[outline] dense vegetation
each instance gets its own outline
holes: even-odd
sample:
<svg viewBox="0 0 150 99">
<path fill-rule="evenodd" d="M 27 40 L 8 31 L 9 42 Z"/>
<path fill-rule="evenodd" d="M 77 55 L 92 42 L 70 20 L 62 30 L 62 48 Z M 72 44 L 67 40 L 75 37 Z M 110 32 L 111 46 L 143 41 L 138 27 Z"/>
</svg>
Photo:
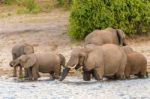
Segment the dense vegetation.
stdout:
<svg viewBox="0 0 150 99">
<path fill-rule="evenodd" d="M 74 39 L 82 39 L 89 33 L 95 29 L 102 29 L 108 27 L 119 28 L 123 30 L 129 35 L 136 34 L 145 33 L 147 32 L 149 27 L 150 27 L 150 0 L 73 0 L 72 3 L 71 13 L 70 18 L 69 31 L 69 35 Z"/>
</svg>

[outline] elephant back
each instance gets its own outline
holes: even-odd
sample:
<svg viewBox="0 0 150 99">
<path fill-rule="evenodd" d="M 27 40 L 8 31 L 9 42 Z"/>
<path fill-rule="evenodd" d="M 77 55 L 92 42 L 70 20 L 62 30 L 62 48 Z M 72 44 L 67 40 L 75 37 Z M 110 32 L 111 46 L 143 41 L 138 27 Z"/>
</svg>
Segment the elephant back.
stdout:
<svg viewBox="0 0 150 99">
<path fill-rule="evenodd" d="M 123 46 L 123 48 L 126 54 L 129 54 L 134 52 L 133 49 L 129 46 Z"/>
<path fill-rule="evenodd" d="M 103 30 L 95 30 L 86 36 L 85 41 L 85 45 L 90 44 L 100 45 L 107 44 L 115 44 L 119 45 L 118 36 L 115 29 L 111 28 L 107 28 Z"/>
<path fill-rule="evenodd" d="M 16 44 L 12 49 L 12 50 L 13 59 L 15 59 L 21 56 L 21 55 L 34 53 L 34 50 L 32 46 L 28 44 Z"/>
</svg>

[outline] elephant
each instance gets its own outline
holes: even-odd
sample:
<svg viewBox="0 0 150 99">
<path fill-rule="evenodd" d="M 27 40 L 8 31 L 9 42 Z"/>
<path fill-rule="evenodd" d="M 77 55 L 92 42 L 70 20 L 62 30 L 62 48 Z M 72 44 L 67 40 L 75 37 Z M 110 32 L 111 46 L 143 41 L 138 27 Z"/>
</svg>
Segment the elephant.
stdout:
<svg viewBox="0 0 150 99">
<path fill-rule="evenodd" d="M 142 54 L 138 52 L 134 51 L 133 50 L 131 47 L 127 46 L 125 47 L 124 48 L 125 52 L 128 52 L 126 53 L 127 55 L 127 63 L 125 69 L 125 76 L 128 80 L 130 77 L 130 75 L 134 75 L 139 77 L 140 78 L 144 78 L 146 75 L 148 78 L 147 67 L 147 61 L 146 57 Z"/>
<path fill-rule="evenodd" d="M 98 46 L 105 44 L 112 44 L 123 45 L 123 46 L 127 45 L 125 39 L 125 33 L 120 29 L 114 29 L 110 27 L 107 28 L 102 30 L 95 30 L 89 34 L 85 37 L 85 43 L 84 43 L 85 45 L 90 44 L 100 45 Z"/>
<path fill-rule="evenodd" d="M 123 48 L 126 54 L 129 54 L 134 52 L 134 50 L 129 46 L 123 46 Z"/>
<path fill-rule="evenodd" d="M 50 75 L 51 77 L 52 75 L 52 79 L 59 79 L 59 77 L 61 73 L 61 66 L 65 66 L 65 58 L 62 54 L 58 54 L 44 53 L 32 53 L 34 54 L 24 55 L 21 56 L 15 60 L 16 64 L 20 64 L 26 69 L 28 69 L 32 67 L 32 72 L 28 74 L 33 74 L 29 76 L 30 80 L 37 80 L 39 77 L 38 73 L 40 72 L 43 73 L 49 73 Z"/>
<path fill-rule="evenodd" d="M 88 81 L 90 80 L 90 76 L 87 76 L 91 74 L 85 72 L 91 72 L 94 78 L 99 81 L 103 79 L 103 77 L 108 77 L 116 75 L 118 77 L 116 78 L 124 79 L 124 72 L 127 61 L 127 57 L 122 47 L 119 46 L 115 44 L 105 44 L 101 46 L 97 46 L 92 49 L 92 48 L 85 47 L 83 48 L 77 48 L 72 51 L 71 56 L 64 69 L 61 76 L 60 81 L 64 80 L 68 73 L 70 69 L 70 67 L 75 66 L 78 68 L 81 66 L 83 67 L 83 72 L 84 70 L 83 76 L 83 80 Z"/>
<path fill-rule="evenodd" d="M 14 59 L 8 64 L 12 67 L 13 67 L 13 77 L 17 77 L 17 67 L 19 67 L 19 76 L 21 77 L 23 75 L 22 71 L 22 67 L 19 63 L 17 66 L 13 66 L 13 61 L 14 60 L 21 56 L 22 55 L 24 55 L 34 53 L 34 49 L 33 46 L 25 43 L 21 43 L 23 44 L 15 44 L 17 45 L 13 46 L 12 51 L 12 59 Z M 28 76 L 27 70 L 25 70 L 25 77 Z"/>
</svg>

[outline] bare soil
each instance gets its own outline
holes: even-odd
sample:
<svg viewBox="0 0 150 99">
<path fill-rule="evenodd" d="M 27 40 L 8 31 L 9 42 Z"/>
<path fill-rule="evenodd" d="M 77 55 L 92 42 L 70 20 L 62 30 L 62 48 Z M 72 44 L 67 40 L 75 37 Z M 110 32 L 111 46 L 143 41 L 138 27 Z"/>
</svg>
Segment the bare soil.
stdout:
<svg viewBox="0 0 150 99">
<path fill-rule="evenodd" d="M 71 51 L 72 47 L 75 47 L 75 44 L 72 43 L 70 39 L 67 35 L 67 31 L 69 16 L 69 12 L 61 9 L 55 9 L 48 13 L 42 13 L 33 15 L 29 14 L 23 15 L 15 15 L 11 16 L 3 17 L 0 18 L 0 53 L 1 51 L 0 58 L 0 75 L 8 74 L 10 75 L 12 71 L 11 69 L 13 68 L 9 67 L 9 63 L 12 59 L 11 52 L 12 47 L 16 44 L 19 43 L 28 43 L 34 46 L 35 50 L 35 52 L 50 52 L 61 53 L 68 59 L 69 56 Z M 129 39 L 127 40 L 128 44 L 132 47 L 137 51 L 143 53 L 147 58 L 149 62 L 150 56 L 150 42 L 147 38 L 149 37 L 145 37 L 141 39 L 138 39 L 142 37 L 140 37 L 136 39 Z"/>
<path fill-rule="evenodd" d="M 69 12 L 65 11 L 61 9 L 56 9 L 48 13 L 42 13 L 33 15 L 27 14 L 28 15 L 13 16 L 9 16 L 5 18 L 1 18 L 0 21 L 0 53 L 1 51 L 0 58 L 0 68 L 2 72 L 0 72 L 0 76 L 1 74 L 5 74 L 5 71 L 10 70 L 13 68 L 9 67 L 9 63 L 12 59 L 11 50 L 14 45 L 18 43 L 28 43 L 34 46 L 35 52 L 50 52 L 61 53 L 67 57 L 67 54 L 71 47 L 70 48 L 71 45 L 69 37 L 67 35 L 67 28 L 68 22 Z"/>
</svg>

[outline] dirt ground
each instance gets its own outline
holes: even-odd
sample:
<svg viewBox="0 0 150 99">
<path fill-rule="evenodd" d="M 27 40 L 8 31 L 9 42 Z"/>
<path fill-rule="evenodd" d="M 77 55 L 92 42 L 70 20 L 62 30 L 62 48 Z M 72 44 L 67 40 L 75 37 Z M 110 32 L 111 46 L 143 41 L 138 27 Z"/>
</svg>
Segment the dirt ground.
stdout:
<svg viewBox="0 0 150 99">
<path fill-rule="evenodd" d="M 36 52 L 52 52 L 61 53 L 68 59 L 69 56 L 72 48 L 77 44 L 72 43 L 70 39 L 67 35 L 67 29 L 69 17 L 69 12 L 61 9 L 56 9 L 48 13 L 43 13 L 32 15 L 29 14 L 16 16 L 17 15 L 11 16 L 9 16 L 0 18 L 0 53 L 1 51 L 0 58 L 0 75 L 2 75 L 6 74 L 11 75 L 12 69 L 13 68 L 9 67 L 9 63 L 12 59 L 11 52 L 12 47 L 16 44 L 19 43 L 28 43 L 32 45 L 34 45 L 35 51 Z M 139 37 L 142 38 L 137 40 L 128 39 L 127 43 L 136 50 L 136 51 L 141 52 L 148 58 L 149 61 L 150 57 L 150 43 L 147 39 Z"/>
<path fill-rule="evenodd" d="M 8 73 L 9 74 L 8 69 L 10 72 L 12 68 L 9 67 L 9 63 L 12 59 L 11 52 L 12 47 L 16 44 L 19 43 L 28 43 L 34 46 L 35 52 L 52 52 L 61 53 L 67 57 L 67 53 L 69 52 L 72 45 L 71 45 L 69 37 L 66 35 L 67 31 L 67 27 L 68 23 L 69 12 L 65 11 L 61 9 L 56 9 L 49 13 L 44 13 L 32 15 L 27 15 L 13 16 L 9 16 L 5 18 L 1 18 L 0 21 L 0 53 L 1 51 L 0 58 L 0 75 Z"/>
</svg>

